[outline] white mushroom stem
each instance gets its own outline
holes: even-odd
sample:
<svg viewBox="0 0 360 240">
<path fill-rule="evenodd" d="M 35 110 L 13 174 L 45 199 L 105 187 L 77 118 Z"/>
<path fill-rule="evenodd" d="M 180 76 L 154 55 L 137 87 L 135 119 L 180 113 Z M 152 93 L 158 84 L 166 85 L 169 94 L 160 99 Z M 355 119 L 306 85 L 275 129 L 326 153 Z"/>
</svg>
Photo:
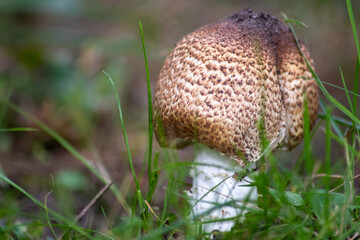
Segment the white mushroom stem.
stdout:
<svg viewBox="0 0 360 240">
<path fill-rule="evenodd" d="M 215 230 L 223 232 L 231 230 L 235 223 L 235 220 L 220 221 L 223 219 L 232 218 L 239 216 L 240 218 L 247 212 L 246 208 L 246 204 L 256 201 L 257 195 L 256 187 L 250 185 L 252 180 L 247 177 L 240 181 L 232 177 L 236 172 L 241 170 L 236 161 L 233 160 L 215 150 L 211 150 L 201 145 L 195 152 L 195 158 L 193 168 L 189 174 L 193 179 L 193 186 L 187 193 L 190 199 L 190 203 L 192 207 L 191 217 L 202 221 L 203 223 L 203 232 L 210 233 Z M 211 223 L 204 223 L 208 221 L 215 221 Z M 218 207 L 223 204 L 226 205 Z M 232 203 L 227 205 L 227 203 Z"/>
</svg>

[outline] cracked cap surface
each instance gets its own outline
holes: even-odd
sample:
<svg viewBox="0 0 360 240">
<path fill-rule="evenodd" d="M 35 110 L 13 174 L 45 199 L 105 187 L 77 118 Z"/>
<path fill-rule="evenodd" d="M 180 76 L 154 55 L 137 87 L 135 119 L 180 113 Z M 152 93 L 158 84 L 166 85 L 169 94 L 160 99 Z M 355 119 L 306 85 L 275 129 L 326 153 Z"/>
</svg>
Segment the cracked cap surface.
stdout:
<svg viewBox="0 0 360 240">
<path fill-rule="evenodd" d="M 304 95 L 307 98 L 311 127 L 316 120 L 318 108 L 318 88 L 298 49 L 294 38 L 288 27 L 277 19 L 267 14 L 261 13 L 256 13 L 249 9 L 232 15 L 212 24 L 206 25 L 187 35 L 177 44 L 163 64 L 156 87 L 154 99 L 154 128 L 160 145 L 164 147 L 183 145 L 192 141 L 197 141 L 232 157 L 241 164 L 258 160 L 266 149 L 273 149 L 280 145 L 290 149 L 300 143 L 303 136 L 303 125 Z M 300 43 L 302 51 L 313 68 L 313 62 L 308 51 L 304 45 Z"/>
</svg>

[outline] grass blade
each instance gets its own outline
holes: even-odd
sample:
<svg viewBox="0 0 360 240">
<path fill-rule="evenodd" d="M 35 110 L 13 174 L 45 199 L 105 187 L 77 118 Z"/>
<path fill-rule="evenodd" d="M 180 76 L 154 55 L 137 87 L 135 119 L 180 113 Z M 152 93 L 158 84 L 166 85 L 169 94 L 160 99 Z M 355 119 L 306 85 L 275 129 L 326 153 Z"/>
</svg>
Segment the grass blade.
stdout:
<svg viewBox="0 0 360 240">
<path fill-rule="evenodd" d="M 25 131 L 38 131 L 38 129 L 34 128 L 19 127 L 17 128 L 0 128 L 0 132 L 10 132 Z"/>
<path fill-rule="evenodd" d="M 286 22 L 289 23 L 296 24 L 303 27 L 308 28 L 309 28 L 309 26 L 302 22 L 298 20 L 294 19 L 286 19 Z"/>
<path fill-rule="evenodd" d="M 359 90 L 359 85 L 360 59 L 360 49 L 357 31 L 352 7 L 351 0 L 347 0 L 346 2 L 349 16 L 350 21 L 353 34 L 354 41 L 357 51 L 357 57 L 356 64 L 354 81 L 353 88 L 354 93 L 357 94 Z M 357 109 L 357 99 L 355 94 L 353 97 L 353 111 L 354 115 L 356 115 Z M 355 125 L 355 123 L 353 123 L 353 128 Z M 359 133 L 359 132 L 356 128 L 358 135 Z"/>
<path fill-rule="evenodd" d="M 350 98 L 346 85 L 346 84 L 343 74 L 341 67 L 339 68 L 340 72 L 342 81 L 344 88 L 345 93 L 348 101 L 349 103 L 350 108 L 354 113 L 354 109 L 351 101 Z"/>
<path fill-rule="evenodd" d="M 346 0 L 347 7 L 350 21 L 353 34 L 354 41 L 357 51 L 357 59 L 360 63 L 360 49 L 358 37 L 356 28 L 354 16 L 352 7 L 351 0 Z"/>
<path fill-rule="evenodd" d="M 155 152 L 154 160 L 154 164 L 153 167 L 154 171 L 152 175 L 151 184 L 150 186 L 149 184 L 149 190 L 147 199 L 149 199 L 151 200 L 153 195 L 156 188 L 156 186 L 158 182 L 159 172 L 161 171 L 157 170 L 156 170 L 158 166 L 159 153 L 157 152 Z"/>
<path fill-rule="evenodd" d="M 346 91 L 345 90 L 345 88 L 339 86 L 334 84 L 319 80 L 323 83 L 323 84 L 331 86 L 338 89 Z M 347 89 L 348 93 L 352 94 L 354 98 L 355 97 L 356 98 L 360 98 L 360 95 L 359 94 L 349 90 L 350 89 Z"/>
<path fill-rule="evenodd" d="M 150 76 L 148 63 L 147 58 L 143 32 L 142 23 L 143 22 L 139 21 L 139 25 L 141 38 L 143 52 L 145 64 L 146 72 L 147 87 L 148 101 L 148 152 L 147 150 L 148 158 L 148 180 L 149 188 L 153 185 L 152 181 L 156 173 L 153 173 L 152 168 L 152 155 L 153 137 L 153 133 L 152 102 L 152 96 L 151 91 Z M 148 196 L 148 202 L 151 202 L 151 197 Z"/>
<path fill-rule="evenodd" d="M 144 205 L 144 201 L 140 188 L 139 182 L 136 175 L 134 167 L 130 149 L 126 131 L 122 113 L 122 111 L 119 96 L 118 96 L 115 84 L 109 74 L 104 71 L 103 72 L 108 78 L 112 85 L 117 103 L 119 114 L 119 116 L 122 128 L 123 134 L 124 139 L 127 151 L 129 161 L 134 181 L 136 186 L 137 196 L 139 197 L 138 201 L 139 201 L 140 208 L 143 209 Z"/>
<path fill-rule="evenodd" d="M 354 91 L 353 100 L 353 109 L 355 116 L 357 112 L 357 96 L 359 96 L 358 91 L 359 93 L 359 86 L 360 68 L 360 64 L 359 55 L 356 62 L 355 77 L 354 76 L 353 93 Z"/>
<path fill-rule="evenodd" d="M 305 167 L 309 176 L 309 178 L 311 178 L 313 166 L 313 161 L 311 145 L 311 135 L 310 130 L 311 132 L 310 125 L 310 118 L 309 114 L 308 105 L 307 95 L 304 95 L 304 102 L 303 100 L 304 110 L 303 114 L 304 122 L 304 151 L 305 163 Z"/>
<path fill-rule="evenodd" d="M 46 221 L 53 235 L 56 240 L 58 239 L 56 234 L 50 221 L 47 203 L 47 199 L 49 195 L 50 196 L 53 192 L 54 184 L 55 186 L 53 177 L 51 174 L 52 185 L 52 189 L 46 194 L 44 199 L 45 213 Z"/>
</svg>

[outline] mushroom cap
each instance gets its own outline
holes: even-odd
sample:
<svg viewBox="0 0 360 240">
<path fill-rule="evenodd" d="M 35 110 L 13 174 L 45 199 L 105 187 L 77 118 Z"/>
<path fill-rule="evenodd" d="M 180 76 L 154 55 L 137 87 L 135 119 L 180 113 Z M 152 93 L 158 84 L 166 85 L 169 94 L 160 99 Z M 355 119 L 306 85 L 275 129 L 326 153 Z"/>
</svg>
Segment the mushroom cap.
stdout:
<svg viewBox="0 0 360 240">
<path fill-rule="evenodd" d="M 256 13 L 249 9 L 225 18 L 217 22 L 206 25 L 187 35 L 177 44 L 165 61 L 160 73 L 155 92 L 154 103 L 154 128 L 160 145 L 164 147 L 178 147 L 196 141 L 230 156 L 242 164 L 259 159 L 265 151 L 280 146 L 285 146 L 290 149 L 300 143 L 303 136 L 303 126 L 304 96 L 306 96 L 310 118 L 310 123 L 312 127 L 317 117 L 318 105 L 318 87 L 299 51 L 293 35 L 287 26 L 274 17 L 264 13 Z M 304 44 L 300 43 L 302 51 L 312 67 L 314 62 Z"/>
</svg>

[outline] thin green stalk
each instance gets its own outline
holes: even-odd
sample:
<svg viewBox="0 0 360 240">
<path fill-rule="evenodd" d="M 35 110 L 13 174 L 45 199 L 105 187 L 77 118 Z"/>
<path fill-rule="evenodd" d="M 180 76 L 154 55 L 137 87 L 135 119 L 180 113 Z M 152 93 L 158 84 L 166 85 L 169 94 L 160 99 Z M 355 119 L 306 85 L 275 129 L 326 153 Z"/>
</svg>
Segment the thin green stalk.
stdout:
<svg viewBox="0 0 360 240">
<path fill-rule="evenodd" d="M 308 102 L 307 97 L 308 96 L 304 95 L 304 99 L 303 103 L 304 109 L 303 115 L 304 123 L 303 129 L 304 127 L 304 152 L 305 164 L 305 168 L 307 172 L 309 179 L 311 179 L 312 171 L 312 165 L 313 167 L 312 161 L 311 141 L 310 134 L 310 118 L 308 108 Z"/>
<path fill-rule="evenodd" d="M 168 181 L 168 182 L 165 195 L 163 206 L 163 210 L 161 220 L 161 224 L 163 227 L 163 223 L 164 223 L 167 210 L 167 206 L 169 201 L 169 196 L 170 198 L 171 191 L 173 188 L 175 180 L 174 180 L 172 176 L 169 176 Z"/>
<path fill-rule="evenodd" d="M 344 232 L 346 227 L 345 220 L 346 211 L 348 210 L 348 206 L 353 202 L 353 166 L 350 159 L 349 152 L 349 144 L 345 136 L 344 141 L 345 150 L 344 148 L 346 162 L 347 168 L 347 175 L 345 179 L 344 178 L 345 184 L 344 186 L 345 190 L 345 201 L 341 209 L 341 220 L 339 228 L 339 235 L 342 236 Z"/>
<path fill-rule="evenodd" d="M 51 231 L 53 235 L 56 240 L 58 239 L 56 234 L 50 221 L 48 211 L 47 200 L 48 196 L 52 194 L 54 186 L 54 180 L 52 174 L 51 176 L 52 183 L 52 187 L 51 191 L 46 194 L 45 197 L 44 201 L 45 213 L 46 220 Z"/>
<path fill-rule="evenodd" d="M 351 3 L 351 0 L 346 0 L 346 5 L 348 10 L 351 27 L 353 34 L 356 50 L 357 51 L 356 68 L 355 74 L 354 85 L 353 91 L 357 94 L 359 90 L 359 74 L 360 54 L 360 48 L 358 35 L 356 29 L 355 20 L 353 11 Z M 357 103 L 357 99 L 355 95 L 354 94 L 353 99 L 354 115 L 356 115 Z"/>
<path fill-rule="evenodd" d="M 351 110 L 354 112 L 354 110 L 352 102 L 350 99 L 350 98 L 347 87 L 346 88 L 346 84 L 343 74 L 341 67 L 339 67 L 340 72 L 342 81 L 344 88 L 345 93 L 349 104 Z"/>
<path fill-rule="evenodd" d="M 158 184 L 159 170 L 157 170 L 158 166 L 159 154 L 158 152 L 155 152 L 153 166 L 153 172 L 151 181 L 151 185 L 149 187 L 148 197 L 148 201 L 150 204 L 149 200 L 151 201 L 153 195 L 156 188 L 157 182 Z"/>
<path fill-rule="evenodd" d="M 330 118 L 331 124 L 338 137 L 341 139 L 345 136 L 344 135 L 340 129 L 337 123 L 343 124 L 344 125 L 351 126 L 352 124 L 352 122 L 345 119 L 336 117 L 337 116 L 332 116 L 332 118 Z M 319 105 L 322 111 L 325 112 L 326 112 L 326 108 L 323 99 L 320 99 L 319 101 Z M 319 114 L 320 116 L 321 118 L 321 114 Z M 325 119 L 325 116 L 324 117 Z"/>
<path fill-rule="evenodd" d="M 325 182 L 325 188 L 327 192 L 330 190 L 330 184 L 331 164 L 331 151 L 332 153 L 331 144 L 332 137 L 331 120 L 331 113 L 332 111 L 330 107 L 327 107 L 325 112 L 326 116 L 325 129 L 325 168 L 326 176 L 324 180 Z M 326 195 L 324 203 L 325 207 L 324 208 L 324 219 L 325 223 L 323 229 L 327 229 L 330 223 L 329 220 L 329 212 L 331 201 L 330 203 L 329 195 Z"/>
<path fill-rule="evenodd" d="M 356 152 L 355 151 L 355 135 L 353 131 L 351 134 L 351 142 L 354 144 L 352 144 L 350 160 L 350 165 L 352 165 L 354 169 L 354 162 Z M 356 114 L 356 110 L 353 105 L 353 104 L 350 99 L 346 86 L 345 82 L 341 68 L 340 67 L 340 71 L 342 80 L 345 90 L 345 91 L 350 107 L 355 115 Z M 353 121 L 352 127 L 356 126 L 354 122 Z M 352 171 L 352 177 L 354 174 L 354 170 L 353 168 Z M 355 131 L 359 133 L 359 131 L 356 127 Z M 356 84 L 356 81 L 355 82 Z M 350 172 L 350 169 L 349 170 Z"/>
<path fill-rule="evenodd" d="M 329 176 L 331 173 L 331 140 L 332 136 L 331 123 L 331 111 L 330 107 L 327 107 L 326 109 L 325 136 L 325 169 L 327 177 L 325 179 L 325 187 L 327 191 L 329 191 L 330 185 L 330 180 Z"/>
<path fill-rule="evenodd" d="M 345 88 L 338 86 L 338 85 L 327 82 L 320 80 L 323 84 L 328 85 L 341 90 L 345 90 Z M 348 93 L 352 95 L 354 97 L 355 97 L 359 98 L 360 96 L 358 93 L 351 91 L 348 89 L 347 88 Z"/>
<path fill-rule="evenodd" d="M 139 25 L 141 38 L 142 45 L 144 58 L 146 71 L 147 88 L 148 98 L 148 145 L 147 143 L 148 151 L 147 150 L 148 158 L 148 180 L 149 188 L 153 185 L 152 181 L 155 173 L 152 170 L 152 156 L 153 136 L 153 121 L 152 114 L 153 116 L 152 109 L 152 96 L 151 91 L 150 76 L 148 63 L 147 58 L 143 32 L 142 23 L 143 22 L 139 21 Z M 148 195 L 148 202 L 151 202 L 151 197 L 150 199 Z"/>
<path fill-rule="evenodd" d="M 354 42 L 356 47 L 357 53 L 356 65 L 355 72 L 353 88 L 353 91 L 357 94 L 359 90 L 360 60 L 360 48 L 358 36 L 352 7 L 351 0 L 347 0 L 346 2 L 350 21 L 353 34 Z M 351 135 L 352 146 L 350 158 L 350 165 L 348 171 L 349 177 L 351 177 L 351 180 L 354 175 L 354 164 L 356 152 L 355 149 L 356 146 L 355 135 L 353 132 Z M 358 114 L 357 113 L 357 98 L 355 94 L 353 97 L 352 107 L 353 106 L 352 110 L 354 115 Z M 356 131 L 359 136 L 359 131 L 356 127 Z M 350 183 L 350 187 L 353 187 L 353 182 Z M 353 123 L 353 127 L 357 126 L 356 125 L 354 121 Z M 351 197 L 353 197 L 352 194 Z"/>
<path fill-rule="evenodd" d="M 352 203 L 354 196 L 354 176 L 355 168 L 356 142 L 354 136 L 354 135 L 350 138 L 352 138 L 352 143 L 350 147 L 350 149 L 346 149 L 347 153 L 349 159 L 346 161 L 349 161 L 348 170 L 348 175 L 350 187 L 350 199 L 349 197 L 350 203 Z"/>
<path fill-rule="evenodd" d="M 353 122 L 338 116 L 332 116 L 331 121 L 331 123 L 337 123 L 347 127 L 352 127 Z M 318 116 L 319 119 L 326 119 L 326 115 L 323 113 L 319 113 Z M 356 126 L 355 128 L 356 130 L 360 130 L 360 126 Z M 341 135 L 340 134 L 341 138 L 343 135 L 340 130 L 339 128 L 339 130 Z M 338 135 L 338 132 L 337 133 Z"/>
<path fill-rule="evenodd" d="M 359 93 L 360 69 L 360 64 L 359 55 L 358 55 L 356 63 L 355 75 L 354 78 L 353 91 L 355 94 L 353 96 L 353 107 L 354 115 L 356 115 L 357 111 L 357 97 L 359 96 L 358 91 Z"/>
<path fill-rule="evenodd" d="M 0 132 L 10 132 L 25 131 L 38 131 L 38 129 L 34 128 L 18 127 L 16 128 L 0 128 Z"/>
<path fill-rule="evenodd" d="M 346 0 L 347 10 L 348 8 L 349 19 L 350 21 L 353 34 L 354 41 L 356 48 L 357 52 L 357 56 L 355 74 L 354 82 L 353 87 L 353 91 L 357 94 L 359 90 L 359 75 L 360 53 L 360 48 L 358 36 L 352 7 L 351 0 Z M 354 167 L 355 153 L 356 155 L 355 148 L 356 146 L 355 135 L 356 134 L 352 133 L 351 137 L 352 145 L 351 154 L 349 157 L 348 153 L 348 149 L 346 149 L 346 156 L 348 167 L 348 177 L 349 185 L 350 203 L 352 203 L 353 197 L 353 183 L 354 171 Z M 357 98 L 354 94 L 353 98 L 352 107 L 353 114 L 356 115 L 357 109 Z M 354 127 L 356 123 L 354 121 L 353 123 L 353 127 Z M 357 128 L 356 130 L 359 135 L 359 132 Z"/>
<path fill-rule="evenodd" d="M 350 21 L 353 34 L 353 36 L 355 44 L 357 51 L 357 59 L 360 63 L 360 49 L 358 37 L 356 28 L 354 16 L 352 7 L 351 0 L 346 0 L 347 7 Z M 357 92 L 357 89 L 353 89 L 356 90 Z M 358 79 L 357 80 L 358 82 Z"/>
<path fill-rule="evenodd" d="M 137 178 L 133 163 L 133 162 L 130 149 L 124 122 L 122 112 L 119 96 L 118 96 L 115 84 L 109 74 L 104 71 L 103 72 L 108 78 L 112 85 L 114 91 L 119 113 L 119 116 L 122 128 L 123 134 L 124 139 L 127 151 L 129 162 L 133 177 L 136 187 L 136 191 L 140 208 L 142 211 L 144 208 L 144 200 L 141 191 L 138 179 Z"/>
</svg>

